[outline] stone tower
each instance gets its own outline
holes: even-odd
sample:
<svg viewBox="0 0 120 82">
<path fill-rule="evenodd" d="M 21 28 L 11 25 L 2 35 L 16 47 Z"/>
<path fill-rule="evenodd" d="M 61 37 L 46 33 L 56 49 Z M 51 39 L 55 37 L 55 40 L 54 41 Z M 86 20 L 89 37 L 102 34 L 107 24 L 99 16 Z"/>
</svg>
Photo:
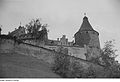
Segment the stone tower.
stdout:
<svg viewBox="0 0 120 82">
<path fill-rule="evenodd" d="M 75 45 L 77 45 L 81 47 L 85 47 L 86 45 L 87 50 L 88 54 L 87 52 L 88 56 L 87 54 L 87 60 L 91 60 L 93 56 L 94 58 L 98 56 L 99 56 L 100 52 L 100 46 L 99 37 L 99 33 L 93 29 L 89 22 L 87 17 L 85 16 L 84 16 L 82 24 L 78 32 L 77 33 L 76 32 L 74 36 L 75 38 Z"/>
</svg>

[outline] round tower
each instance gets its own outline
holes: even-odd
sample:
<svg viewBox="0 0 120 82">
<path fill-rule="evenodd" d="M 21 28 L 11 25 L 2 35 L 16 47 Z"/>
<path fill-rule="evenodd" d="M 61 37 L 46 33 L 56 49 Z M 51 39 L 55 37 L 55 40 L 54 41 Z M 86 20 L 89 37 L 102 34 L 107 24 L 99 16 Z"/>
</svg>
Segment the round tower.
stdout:
<svg viewBox="0 0 120 82">
<path fill-rule="evenodd" d="M 81 26 L 78 32 L 77 33 L 76 32 L 74 36 L 75 38 L 75 44 L 81 46 L 79 47 L 84 47 L 84 45 L 86 45 L 90 47 L 95 47 L 100 48 L 99 35 L 99 33 L 93 29 L 89 22 L 87 17 L 85 16 L 83 19 L 82 25 Z"/>
<path fill-rule="evenodd" d="M 83 47 L 88 46 L 86 47 L 87 49 L 89 54 L 89 57 L 91 57 L 93 56 L 90 56 L 90 54 L 93 55 L 97 56 L 98 55 L 99 55 L 100 46 L 99 37 L 99 33 L 93 29 L 89 22 L 87 17 L 85 16 L 84 16 L 82 24 L 78 32 L 76 32 L 74 36 L 75 38 L 75 45 L 77 45 L 81 47 Z"/>
</svg>

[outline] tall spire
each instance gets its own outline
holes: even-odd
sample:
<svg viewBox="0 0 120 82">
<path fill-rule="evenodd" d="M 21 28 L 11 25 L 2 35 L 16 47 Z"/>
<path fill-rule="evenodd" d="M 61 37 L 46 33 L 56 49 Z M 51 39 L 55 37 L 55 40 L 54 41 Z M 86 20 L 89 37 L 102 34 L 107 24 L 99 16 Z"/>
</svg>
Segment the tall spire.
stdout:
<svg viewBox="0 0 120 82">
<path fill-rule="evenodd" d="M 86 16 L 86 13 L 84 13 L 84 16 Z"/>
<path fill-rule="evenodd" d="M 88 20 L 88 16 L 87 18 L 86 15 L 86 13 L 84 13 L 85 16 L 84 16 L 82 24 L 79 31 L 89 31 L 93 30 L 93 29 Z"/>
</svg>

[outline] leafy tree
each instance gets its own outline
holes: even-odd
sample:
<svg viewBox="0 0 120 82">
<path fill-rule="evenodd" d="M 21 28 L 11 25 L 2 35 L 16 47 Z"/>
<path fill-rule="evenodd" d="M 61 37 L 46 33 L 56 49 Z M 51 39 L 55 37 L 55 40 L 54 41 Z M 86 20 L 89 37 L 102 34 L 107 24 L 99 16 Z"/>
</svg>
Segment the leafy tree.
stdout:
<svg viewBox="0 0 120 82">
<path fill-rule="evenodd" d="M 44 40 L 42 39 L 47 38 L 47 33 L 48 31 L 46 27 L 49 25 L 45 24 L 42 24 L 40 20 L 41 19 L 34 19 L 32 20 L 27 24 L 26 25 L 27 34 L 31 34 L 32 38 Z M 45 38 L 45 36 L 46 36 L 46 37 Z"/>
<path fill-rule="evenodd" d="M 35 19 L 37 20 L 34 19 L 32 20 L 27 24 L 26 25 L 27 29 L 27 33 L 37 33 L 40 29 L 42 26 L 41 21 L 40 23 L 40 19 Z"/>
<path fill-rule="evenodd" d="M 114 49 L 115 45 L 114 47 L 114 40 L 112 41 L 106 41 L 105 44 L 104 48 L 102 50 L 101 57 L 103 61 L 105 64 L 105 69 L 107 69 L 111 72 L 110 73 L 109 77 L 120 77 L 120 65 L 115 59 L 118 55 L 117 56 L 115 52 L 118 50 Z"/>
<path fill-rule="evenodd" d="M 107 67 L 111 65 L 115 62 L 115 59 L 117 56 L 115 52 L 118 50 L 114 49 L 114 40 L 112 41 L 106 41 L 103 49 L 102 48 L 102 52 L 101 55 L 102 59 Z"/>
</svg>

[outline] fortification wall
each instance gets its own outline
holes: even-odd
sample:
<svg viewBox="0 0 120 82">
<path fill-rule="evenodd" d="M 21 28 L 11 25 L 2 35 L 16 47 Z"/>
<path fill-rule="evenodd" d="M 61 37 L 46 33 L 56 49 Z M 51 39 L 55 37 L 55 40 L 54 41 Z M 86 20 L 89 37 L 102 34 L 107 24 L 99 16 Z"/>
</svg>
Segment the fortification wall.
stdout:
<svg viewBox="0 0 120 82">
<path fill-rule="evenodd" d="M 51 49 L 51 52 L 50 50 L 46 50 L 42 48 L 32 45 L 30 45 L 26 43 L 22 43 L 18 44 L 20 43 L 13 41 L 15 40 L 7 39 L 0 39 L 0 53 L 18 53 L 24 55 L 32 56 L 42 60 L 51 64 L 52 63 L 54 62 L 53 59 L 54 52 L 53 54 Z"/>
<path fill-rule="evenodd" d="M 0 53 L 12 53 L 14 48 L 14 42 L 15 44 L 14 40 L 8 39 L 0 39 Z"/>
<path fill-rule="evenodd" d="M 88 52 L 87 51 L 85 48 L 73 47 L 67 47 L 68 49 L 68 54 L 72 56 L 74 56 L 78 58 L 85 59 L 86 61 L 86 56 L 84 55 Z"/>
<path fill-rule="evenodd" d="M 22 44 L 17 45 L 19 44 L 15 45 L 15 52 L 20 53 L 24 55 L 32 56 L 42 60 L 51 64 L 51 63 L 55 62 L 53 60 L 54 53 L 51 52 L 53 51 L 43 49 L 43 48 L 32 46 L 34 45 Z"/>
<path fill-rule="evenodd" d="M 4 41 L 4 39 L 0 44 L 0 53 L 15 53 L 13 52 L 18 53 L 25 55 L 32 56 L 42 60 L 45 62 L 46 62 L 52 65 L 54 62 L 54 55 L 61 55 L 61 54 L 51 50 L 45 48 L 32 45 L 23 43 L 19 44 L 14 42 L 13 40 L 8 39 Z M 71 62 L 75 61 L 80 62 L 78 63 L 84 67 L 84 69 L 88 69 L 88 67 L 92 66 L 97 72 L 99 76 L 97 77 L 104 77 L 107 75 L 105 74 L 104 74 L 106 70 L 104 70 L 104 67 L 97 64 L 92 63 L 82 59 L 74 57 L 75 56 L 65 55 L 68 56 L 70 58 Z"/>
<path fill-rule="evenodd" d="M 87 49 L 83 47 L 84 48 L 76 47 L 71 46 L 73 47 L 69 46 L 64 46 L 62 47 L 68 49 L 68 55 L 77 57 L 83 59 L 87 60 L 86 59 L 85 53 L 86 54 L 87 53 Z M 44 47 L 48 49 L 54 50 L 57 51 L 59 50 L 60 46 L 55 46 L 45 45 Z"/>
</svg>

